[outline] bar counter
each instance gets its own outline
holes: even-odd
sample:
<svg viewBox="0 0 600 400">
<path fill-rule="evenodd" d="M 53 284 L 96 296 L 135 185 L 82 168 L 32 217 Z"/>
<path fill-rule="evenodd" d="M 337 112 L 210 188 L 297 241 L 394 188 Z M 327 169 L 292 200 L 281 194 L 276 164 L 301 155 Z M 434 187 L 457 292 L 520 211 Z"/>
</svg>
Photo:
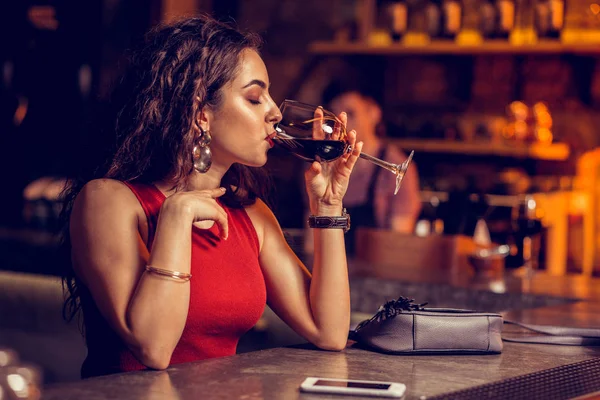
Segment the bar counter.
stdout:
<svg viewBox="0 0 600 400">
<path fill-rule="evenodd" d="M 505 342 L 502 355 L 455 355 L 403 356 L 382 354 L 358 348 L 352 341 L 343 352 L 326 352 L 304 345 L 256 351 L 228 357 L 172 366 L 165 371 L 134 372 L 90 379 L 78 382 L 48 386 L 43 391 L 43 399 L 54 400 L 86 399 L 90 400 L 119 399 L 282 399 L 345 398 L 338 395 L 314 395 L 299 392 L 300 383 L 308 376 L 402 382 L 407 385 L 406 399 L 422 399 L 526 374 L 600 357 L 600 347 L 584 347 L 513 343 Z M 406 271 L 368 266 L 354 260 L 350 264 L 353 316 L 373 313 L 378 301 L 394 292 L 398 296 L 412 290 L 422 295 L 417 301 L 427 301 L 432 294 L 444 292 L 439 305 L 465 300 L 465 293 L 475 294 L 472 300 L 498 306 L 493 308 L 501 309 L 503 304 L 508 304 L 512 311 L 503 312 L 505 318 L 523 322 L 578 327 L 600 327 L 600 279 L 573 277 L 555 277 L 539 272 L 529 279 L 506 275 L 503 286 L 491 280 L 492 286 L 487 285 L 468 271 Z M 528 335 L 517 327 L 504 326 L 504 333 L 511 336 Z"/>
</svg>

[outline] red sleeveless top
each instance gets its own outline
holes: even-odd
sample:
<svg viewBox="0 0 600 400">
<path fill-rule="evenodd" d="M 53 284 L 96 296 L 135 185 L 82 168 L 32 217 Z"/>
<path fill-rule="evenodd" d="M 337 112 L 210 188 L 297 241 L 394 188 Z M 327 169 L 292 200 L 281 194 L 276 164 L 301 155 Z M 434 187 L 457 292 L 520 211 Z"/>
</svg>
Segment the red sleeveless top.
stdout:
<svg viewBox="0 0 600 400">
<path fill-rule="evenodd" d="M 175 364 L 235 354 L 239 338 L 256 324 L 266 305 L 266 291 L 264 279 L 258 260 L 259 254 L 258 238 L 253 225 L 244 208 L 229 208 L 219 202 L 228 215 L 229 236 L 227 240 L 220 240 L 217 224 L 208 230 L 193 227 L 191 263 L 190 301 L 187 319 L 181 338 L 173 353 L 170 364 Z M 83 311 L 88 355 L 82 366 L 82 378 L 147 368 L 136 359 L 121 339 L 110 327 L 97 308 L 85 286 L 81 298 Z M 148 245 L 151 250 L 160 208 L 166 197 L 154 185 L 126 183 L 140 201 L 148 220 Z"/>
</svg>

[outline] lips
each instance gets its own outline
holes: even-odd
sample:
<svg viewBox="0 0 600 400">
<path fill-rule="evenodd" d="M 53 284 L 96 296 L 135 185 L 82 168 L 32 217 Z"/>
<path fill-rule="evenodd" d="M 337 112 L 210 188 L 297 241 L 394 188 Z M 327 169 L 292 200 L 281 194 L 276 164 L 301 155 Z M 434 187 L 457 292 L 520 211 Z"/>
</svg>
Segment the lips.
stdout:
<svg viewBox="0 0 600 400">
<path fill-rule="evenodd" d="M 273 147 L 274 145 L 273 137 L 277 136 L 277 132 L 273 132 L 264 139 L 269 142 L 270 146 Z"/>
</svg>

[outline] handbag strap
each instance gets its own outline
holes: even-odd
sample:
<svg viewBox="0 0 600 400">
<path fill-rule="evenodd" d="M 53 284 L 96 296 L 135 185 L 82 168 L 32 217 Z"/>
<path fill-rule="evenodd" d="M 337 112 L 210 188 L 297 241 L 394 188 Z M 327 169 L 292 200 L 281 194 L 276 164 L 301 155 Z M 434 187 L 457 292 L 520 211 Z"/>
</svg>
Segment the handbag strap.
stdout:
<svg viewBox="0 0 600 400">
<path fill-rule="evenodd" d="M 600 346 L 600 329 L 594 328 L 577 328 L 558 326 L 544 325 L 526 324 L 509 320 L 504 320 L 504 323 L 514 325 L 535 332 L 544 334 L 545 335 L 522 337 L 524 338 L 507 337 L 503 337 L 503 341 L 526 343 L 551 344 L 581 346 Z"/>
</svg>

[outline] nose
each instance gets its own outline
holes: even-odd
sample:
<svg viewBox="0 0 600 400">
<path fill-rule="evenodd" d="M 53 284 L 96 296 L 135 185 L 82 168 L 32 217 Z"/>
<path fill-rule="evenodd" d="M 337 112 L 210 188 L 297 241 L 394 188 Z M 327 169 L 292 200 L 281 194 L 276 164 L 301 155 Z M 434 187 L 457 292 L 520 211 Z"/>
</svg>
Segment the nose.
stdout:
<svg viewBox="0 0 600 400">
<path fill-rule="evenodd" d="M 275 124 L 279 123 L 282 119 L 282 115 L 280 111 L 277 107 L 275 107 L 269 116 L 269 123 Z"/>
<path fill-rule="evenodd" d="M 280 122 L 282 120 L 282 116 L 281 112 L 275 102 L 271 99 L 271 108 L 267 116 L 268 120 L 268 122 L 272 124 L 276 124 Z"/>
</svg>

